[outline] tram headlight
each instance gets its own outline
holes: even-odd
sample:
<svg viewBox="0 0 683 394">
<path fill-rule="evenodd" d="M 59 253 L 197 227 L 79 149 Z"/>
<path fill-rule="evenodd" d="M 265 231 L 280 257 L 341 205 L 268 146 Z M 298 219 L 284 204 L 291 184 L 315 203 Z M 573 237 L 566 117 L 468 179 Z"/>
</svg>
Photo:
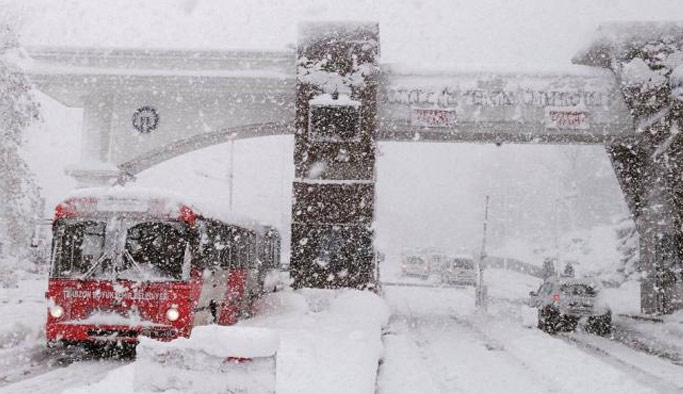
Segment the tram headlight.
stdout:
<svg viewBox="0 0 683 394">
<path fill-rule="evenodd" d="M 64 314 L 64 311 L 62 307 L 58 305 L 53 305 L 55 306 L 50 307 L 49 312 L 52 317 L 56 319 L 57 319 L 61 318 Z"/>
<path fill-rule="evenodd" d="M 173 308 L 169 308 L 166 312 L 166 317 L 168 320 L 172 322 L 178 320 L 178 319 L 180 316 L 180 314 L 178 310 L 177 309 L 172 307 Z"/>
</svg>

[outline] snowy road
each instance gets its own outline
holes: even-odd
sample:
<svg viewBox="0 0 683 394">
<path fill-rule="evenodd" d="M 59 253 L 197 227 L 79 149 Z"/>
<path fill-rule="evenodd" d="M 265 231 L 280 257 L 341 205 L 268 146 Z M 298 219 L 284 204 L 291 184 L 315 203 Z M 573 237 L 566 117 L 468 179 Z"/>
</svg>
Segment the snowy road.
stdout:
<svg viewBox="0 0 683 394">
<path fill-rule="evenodd" d="M 126 361 L 94 360 L 74 361 L 81 355 L 70 352 L 63 354 L 59 352 L 51 352 L 46 349 L 43 329 L 45 318 L 45 299 L 44 294 L 47 282 L 44 277 L 34 276 L 19 282 L 18 288 L 0 289 L 0 312 L 4 318 L 0 322 L 0 394 L 8 394 L 41 393 L 58 394 L 72 387 L 84 386 L 102 379 L 108 371 L 121 365 Z"/>
<path fill-rule="evenodd" d="M 667 360 L 634 350 L 608 338 L 602 338 L 580 332 L 555 336 L 548 335 L 534 328 L 527 328 L 522 325 L 521 304 L 506 288 L 506 298 L 496 297 L 491 300 L 487 314 L 479 314 L 474 309 L 473 289 L 386 286 L 386 298 L 393 310 L 392 319 L 384 337 L 386 351 L 378 382 L 378 394 L 429 393 L 560 393 L 564 394 L 593 392 L 608 393 L 683 393 L 683 368 Z M 516 291 L 520 296 L 526 293 L 526 287 Z"/>
<path fill-rule="evenodd" d="M 511 386 L 518 393 L 557 392 L 560 391 L 539 378 L 521 362 L 508 353 L 502 345 L 482 337 L 469 328 L 454 321 L 414 317 L 402 322 L 397 321 L 392 325 L 396 330 L 391 334 L 398 338 L 387 338 L 387 359 L 394 355 L 405 358 L 408 352 L 418 363 L 410 368 L 420 370 L 421 379 L 409 385 L 384 384 L 380 381 L 380 393 L 416 393 L 422 391 L 428 393 L 511 393 Z M 388 360 L 384 366 L 386 374 L 394 366 Z M 404 375 L 411 372 L 404 370 Z"/>
<path fill-rule="evenodd" d="M 525 327 L 523 300 L 539 284 L 537 279 L 514 273 L 492 270 L 487 273 L 490 299 L 488 313 L 479 313 L 474 309 L 474 288 L 446 288 L 433 281 L 407 280 L 408 286 L 384 284 L 385 299 L 393 313 L 383 335 L 384 353 L 376 388 L 378 394 L 500 393 L 615 394 L 670 394 L 683 392 L 683 367 L 671 361 L 625 345 L 618 340 L 590 335 L 581 331 L 550 336 L 534 328 Z M 307 290 L 294 293 L 282 293 L 266 304 L 259 317 L 245 321 L 242 325 L 279 329 L 282 340 L 278 365 L 278 394 L 309 392 L 373 392 L 377 358 L 382 352 L 378 341 L 381 323 L 377 313 L 379 305 L 367 304 L 352 293 L 340 298 L 338 293 Z M 1 325 L 3 344 L 0 348 L 0 394 L 123 393 L 132 392 L 131 378 L 135 364 L 121 368 L 130 361 L 92 360 L 75 361 L 71 358 L 47 352 L 41 330 L 44 318 L 43 291 L 39 281 L 30 281 L 0 297 L 2 309 L 14 320 Z M 360 362 L 360 355 L 365 355 L 366 362 Z M 401 278 L 391 278 L 391 282 L 400 282 Z"/>
<path fill-rule="evenodd" d="M 59 394 L 70 388 L 81 387 L 97 382 L 104 378 L 110 371 L 118 367 L 125 365 L 126 361 L 98 360 L 93 361 L 88 361 L 76 362 L 64 367 L 59 367 L 45 371 L 41 369 L 34 370 L 24 379 L 5 386 L 0 387 L 0 394 L 17 394 L 21 393 L 40 394 Z"/>
<path fill-rule="evenodd" d="M 576 345 L 587 353 L 592 354 L 617 367 L 630 372 L 631 376 L 643 383 L 656 388 L 660 392 L 683 393 L 683 368 L 668 360 L 660 358 L 634 350 L 620 343 L 604 338 L 584 333 L 564 333 L 558 337 Z"/>
</svg>

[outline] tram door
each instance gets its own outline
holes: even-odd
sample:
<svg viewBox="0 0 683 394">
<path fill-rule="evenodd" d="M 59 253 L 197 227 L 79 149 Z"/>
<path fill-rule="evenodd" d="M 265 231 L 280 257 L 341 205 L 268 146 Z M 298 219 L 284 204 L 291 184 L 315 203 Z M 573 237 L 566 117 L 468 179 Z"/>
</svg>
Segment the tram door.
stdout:
<svg viewBox="0 0 683 394">
<path fill-rule="evenodd" d="M 200 228 L 200 235 L 199 252 L 203 261 L 202 284 L 200 297 L 195 311 L 194 326 L 218 323 L 220 314 L 225 300 L 230 273 L 228 268 L 231 260 L 231 254 L 230 229 L 223 225 L 205 222 Z"/>
</svg>

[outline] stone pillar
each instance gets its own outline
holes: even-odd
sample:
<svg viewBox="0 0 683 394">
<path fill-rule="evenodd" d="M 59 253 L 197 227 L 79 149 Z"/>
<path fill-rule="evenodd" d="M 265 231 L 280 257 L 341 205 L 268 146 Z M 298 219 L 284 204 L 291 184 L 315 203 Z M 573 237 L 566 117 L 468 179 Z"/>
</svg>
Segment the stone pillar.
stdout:
<svg viewBox="0 0 683 394">
<path fill-rule="evenodd" d="M 120 170 L 110 162 L 111 121 L 113 109 L 113 100 L 111 95 L 106 94 L 90 95 L 85 101 L 83 112 L 83 118 L 81 144 L 81 158 L 80 163 L 67 169 L 67 174 L 73 176 L 77 181 L 79 187 L 87 187 L 109 185 L 119 177 Z"/>
<path fill-rule="evenodd" d="M 377 23 L 308 23 L 300 26 L 298 50 L 296 130 L 294 155 L 295 177 L 293 188 L 293 202 L 291 252 L 291 272 L 295 287 L 337 288 L 341 287 L 364 288 L 372 287 L 374 280 L 374 262 L 372 222 L 374 217 L 375 168 L 375 143 L 378 79 L 379 33 Z"/>
<path fill-rule="evenodd" d="M 586 51 L 573 59 L 578 63 L 612 69 L 620 85 L 624 99 L 631 111 L 639 136 L 635 142 L 615 143 L 607 148 L 617 176 L 636 224 L 640 239 L 640 268 L 644 273 L 641 285 L 641 309 L 643 313 L 667 313 L 683 308 L 683 177 L 683 142 L 680 137 L 683 126 L 683 103 L 675 94 L 677 83 L 672 79 L 683 62 L 683 24 L 662 24 L 634 23 L 630 24 L 614 24 L 601 27 L 602 36 Z"/>
</svg>

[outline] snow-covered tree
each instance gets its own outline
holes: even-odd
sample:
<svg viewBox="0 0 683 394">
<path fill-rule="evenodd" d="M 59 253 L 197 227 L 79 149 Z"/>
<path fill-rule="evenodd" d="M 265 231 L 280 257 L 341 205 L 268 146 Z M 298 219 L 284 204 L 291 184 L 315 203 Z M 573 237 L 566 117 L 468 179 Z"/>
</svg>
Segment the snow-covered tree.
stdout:
<svg viewBox="0 0 683 394">
<path fill-rule="evenodd" d="M 39 190 L 27 164 L 20 154 L 20 149 L 22 142 L 22 132 L 38 118 L 39 108 L 32 94 L 30 85 L 21 71 L 12 61 L 19 53 L 17 37 L 8 25 L 0 22 L 0 267 L 8 268 L 12 259 L 23 254 L 28 247 L 40 206 Z"/>
</svg>

